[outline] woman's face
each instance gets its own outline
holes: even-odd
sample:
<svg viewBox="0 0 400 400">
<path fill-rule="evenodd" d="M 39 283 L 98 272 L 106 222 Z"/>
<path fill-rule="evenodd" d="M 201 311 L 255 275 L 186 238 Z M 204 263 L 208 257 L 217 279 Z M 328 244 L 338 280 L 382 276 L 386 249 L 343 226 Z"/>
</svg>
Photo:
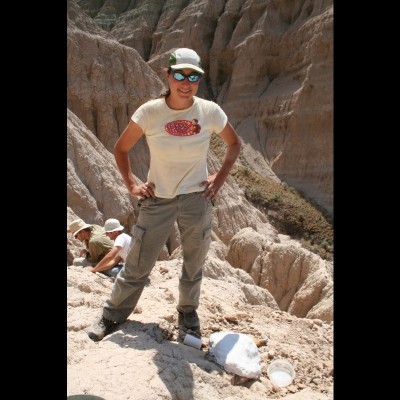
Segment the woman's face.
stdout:
<svg viewBox="0 0 400 400">
<path fill-rule="evenodd" d="M 193 97 L 197 93 L 199 86 L 200 78 L 195 82 L 190 82 L 189 79 L 193 80 L 197 79 L 196 76 L 202 77 L 197 72 L 191 69 L 184 69 L 180 70 L 171 70 L 170 74 L 167 71 L 167 76 L 171 93 L 176 96 L 183 99 L 189 99 Z M 183 79 L 184 80 L 178 80 Z"/>
</svg>

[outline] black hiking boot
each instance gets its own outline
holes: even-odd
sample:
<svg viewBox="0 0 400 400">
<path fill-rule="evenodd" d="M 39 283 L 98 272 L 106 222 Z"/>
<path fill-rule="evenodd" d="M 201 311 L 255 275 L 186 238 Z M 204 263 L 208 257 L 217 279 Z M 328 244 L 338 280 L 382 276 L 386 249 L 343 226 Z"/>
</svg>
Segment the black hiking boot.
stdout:
<svg viewBox="0 0 400 400">
<path fill-rule="evenodd" d="M 196 330 L 200 328 L 200 321 L 197 313 L 195 309 L 190 312 L 186 313 L 179 311 L 179 319 L 185 328 L 193 330 Z"/>
<path fill-rule="evenodd" d="M 102 340 L 106 335 L 110 333 L 117 324 L 103 317 L 101 317 L 98 321 L 91 326 L 87 333 L 90 339 L 96 342 Z"/>
</svg>

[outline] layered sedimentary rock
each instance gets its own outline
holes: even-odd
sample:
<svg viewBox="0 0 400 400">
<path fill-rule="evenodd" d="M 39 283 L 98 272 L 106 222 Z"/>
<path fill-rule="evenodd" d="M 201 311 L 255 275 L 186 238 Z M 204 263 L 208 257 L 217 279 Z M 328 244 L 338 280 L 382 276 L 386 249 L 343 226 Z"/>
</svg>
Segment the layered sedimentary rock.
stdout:
<svg viewBox="0 0 400 400">
<path fill-rule="evenodd" d="M 276 181 L 284 181 L 303 193 L 333 215 L 333 2 L 321 0 L 296 1 L 290 0 L 248 1 L 184 1 L 180 0 L 123 2 L 115 1 L 77 1 L 83 10 L 112 38 L 127 47 L 137 50 L 138 56 L 150 66 L 161 81 L 165 83 L 162 70 L 171 49 L 178 47 L 192 47 L 201 55 L 206 75 L 198 94 L 216 101 L 224 108 L 243 141 L 243 153 L 252 168 Z M 113 54 L 106 57 L 118 60 L 137 76 L 147 87 L 149 96 L 159 91 L 159 82 L 149 78 L 153 75 L 142 68 L 130 68 L 129 64 L 137 62 L 136 58 L 126 58 Z M 103 77 L 111 85 L 118 79 L 119 67 L 110 62 L 105 69 L 114 71 L 114 81 L 107 75 Z M 103 113 L 105 97 L 91 106 L 98 116 Z M 100 130 L 107 119 L 106 115 L 97 125 Z M 114 119 L 121 119 L 119 106 L 114 106 L 118 110 Z M 129 104 L 137 107 L 138 101 L 130 98 Z M 132 91 L 132 85 L 127 85 L 126 92 Z M 70 19 L 77 19 L 76 12 Z M 97 97 L 95 88 L 91 94 Z M 87 52 L 80 52 L 81 58 Z M 79 19 L 81 27 L 83 17 Z"/>
<path fill-rule="evenodd" d="M 108 1 L 80 2 L 87 14 L 73 0 L 68 1 L 67 115 L 67 224 L 77 216 L 90 223 L 103 224 L 107 218 L 118 218 L 129 233 L 137 217 L 137 201 L 129 195 L 118 172 L 112 152 L 114 144 L 136 108 L 148 99 L 157 97 L 166 88 L 162 69 L 172 48 L 185 46 L 194 48 L 202 57 L 206 75 L 201 84 L 199 95 L 212 99 L 222 105 L 243 141 L 243 154 L 248 164 L 257 171 L 277 181 L 283 180 L 308 194 L 329 210 L 332 204 L 332 30 L 332 2 L 304 1 L 212 1 L 124 2 L 116 3 Z M 272 300 L 282 309 L 296 316 L 332 321 L 332 287 L 331 264 L 306 251 L 297 243 L 278 234 L 264 214 L 250 205 L 233 179 L 229 178 L 217 198 L 212 224 L 213 249 L 217 249 L 221 259 L 251 276 L 252 282 L 272 295 L 265 303 Z M 142 138 L 129 154 L 134 174 L 141 182 L 147 179 L 149 156 L 146 141 Z M 176 226 L 158 259 L 176 259 L 180 257 L 180 240 Z M 210 173 L 216 171 L 220 164 L 211 151 L 208 162 Z M 134 48 L 142 34 L 149 37 L 151 46 L 142 41 L 142 48 Z M 74 257 L 73 240 L 69 245 L 68 262 Z M 280 271 L 285 271 L 292 277 L 286 282 Z M 216 262 L 213 271 L 224 268 Z M 104 22 L 113 9 L 113 17 Z M 90 8 L 94 3 L 98 9 Z"/>
</svg>

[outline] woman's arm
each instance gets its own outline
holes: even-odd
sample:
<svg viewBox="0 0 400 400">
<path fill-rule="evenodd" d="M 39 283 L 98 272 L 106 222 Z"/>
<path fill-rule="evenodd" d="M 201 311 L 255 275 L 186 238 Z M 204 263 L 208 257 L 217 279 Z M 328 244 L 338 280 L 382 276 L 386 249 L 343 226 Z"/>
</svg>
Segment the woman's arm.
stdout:
<svg viewBox="0 0 400 400">
<path fill-rule="evenodd" d="M 115 144 L 114 149 L 114 155 L 117 165 L 125 185 L 132 196 L 147 197 L 155 197 L 154 192 L 154 184 L 148 182 L 138 185 L 132 172 L 128 155 L 129 151 L 137 142 L 143 134 L 143 131 L 140 126 L 131 120 Z"/>
<path fill-rule="evenodd" d="M 241 145 L 239 137 L 236 132 L 232 126 L 228 121 L 223 130 L 219 134 L 224 141 L 227 146 L 224 160 L 219 170 L 216 174 L 209 176 L 207 181 L 200 184 L 208 187 L 204 190 L 203 195 L 208 199 L 213 200 L 216 196 L 218 192 L 226 180 L 232 167 L 234 164 L 239 154 Z"/>
</svg>

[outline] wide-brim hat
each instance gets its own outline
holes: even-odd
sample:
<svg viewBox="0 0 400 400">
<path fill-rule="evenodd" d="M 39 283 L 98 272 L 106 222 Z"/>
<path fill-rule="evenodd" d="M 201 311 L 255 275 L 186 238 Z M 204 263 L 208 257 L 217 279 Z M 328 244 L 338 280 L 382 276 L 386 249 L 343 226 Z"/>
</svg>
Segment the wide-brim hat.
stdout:
<svg viewBox="0 0 400 400">
<path fill-rule="evenodd" d="M 115 219 L 111 218 L 106 221 L 104 225 L 105 232 L 111 232 L 118 231 L 122 231 L 124 228 L 117 219 Z"/>
<path fill-rule="evenodd" d="M 81 219 L 80 218 L 73 221 L 72 221 L 67 230 L 67 232 L 69 232 L 74 236 L 82 230 L 93 226 L 91 225 L 86 223 Z"/>
<path fill-rule="evenodd" d="M 175 70 L 189 68 L 187 69 L 192 69 L 204 75 L 204 71 L 201 65 L 201 60 L 198 54 L 194 50 L 187 48 L 179 48 L 172 52 L 169 58 L 168 65 L 171 69 Z"/>
</svg>

